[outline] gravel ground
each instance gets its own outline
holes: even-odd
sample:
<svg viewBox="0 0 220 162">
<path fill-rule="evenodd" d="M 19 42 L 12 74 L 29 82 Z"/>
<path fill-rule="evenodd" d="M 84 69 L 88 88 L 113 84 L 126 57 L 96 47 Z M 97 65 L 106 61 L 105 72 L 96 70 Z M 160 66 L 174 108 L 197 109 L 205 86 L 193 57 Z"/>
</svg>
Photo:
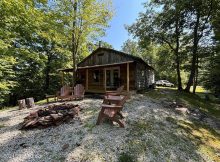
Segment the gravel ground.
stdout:
<svg viewBox="0 0 220 162">
<path fill-rule="evenodd" d="M 98 126 L 95 125 L 102 100 L 98 99 L 85 99 L 82 101 L 74 101 L 73 104 L 79 104 L 82 109 L 79 118 L 65 124 L 61 124 L 60 126 L 43 129 L 36 129 L 25 131 L 19 129 L 24 117 L 28 115 L 31 109 L 19 110 L 7 110 L 0 113 L 0 120 L 2 127 L 0 127 L 0 162 L 30 162 L 43 161 L 48 162 L 63 161 L 78 162 L 91 161 L 98 162 L 104 161 L 111 162 L 128 159 L 132 159 L 135 161 L 158 161 L 162 162 L 169 161 L 211 161 L 206 155 L 199 153 L 196 144 L 186 137 L 186 133 L 182 130 L 172 121 L 177 119 L 187 121 L 187 117 L 176 113 L 170 109 L 164 108 L 160 102 L 147 98 L 141 95 L 135 95 L 126 103 L 123 112 L 126 124 L 125 128 L 121 128 L 116 124 L 113 126 L 106 122 Z"/>
</svg>

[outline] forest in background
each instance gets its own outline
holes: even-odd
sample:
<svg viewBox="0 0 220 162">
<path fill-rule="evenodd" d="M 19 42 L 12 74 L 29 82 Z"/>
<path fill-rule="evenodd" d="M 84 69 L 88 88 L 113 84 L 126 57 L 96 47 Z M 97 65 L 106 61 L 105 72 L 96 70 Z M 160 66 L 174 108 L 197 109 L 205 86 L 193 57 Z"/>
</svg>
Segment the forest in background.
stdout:
<svg viewBox="0 0 220 162">
<path fill-rule="evenodd" d="M 149 2 L 144 3 L 144 11 L 140 13 L 136 21 L 131 25 L 126 27 L 129 33 L 133 36 L 133 40 L 129 39 L 122 45 L 122 50 L 129 53 L 133 53 L 142 58 L 156 69 L 156 79 L 166 79 L 176 84 L 179 91 L 183 90 L 190 93 L 190 88 L 193 87 L 193 93 L 195 93 L 197 85 L 202 86 L 214 93 L 216 96 L 220 96 L 220 19 L 220 0 L 214 0 L 152 0 Z"/>
<path fill-rule="evenodd" d="M 113 8 L 110 0 L 82 0 L 78 1 L 64 0 L 51 1 L 43 0 L 17 0 L 15 4 L 13 0 L 0 0 L 0 106 L 16 105 L 17 99 L 29 97 L 34 97 L 36 101 L 43 99 L 46 94 L 54 94 L 61 86 L 61 80 L 60 75 L 57 69 L 68 67 L 76 67 L 77 63 L 98 47 L 97 45 L 101 37 L 105 35 L 105 30 L 108 26 L 110 21 L 113 16 Z M 218 96 L 220 93 L 220 42 L 220 0 L 152 0 L 149 2 L 144 3 L 144 12 L 140 13 L 135 23 L 126 27 L 127 31 L 135 38 L 125 41 L 122 47 L 122 51 L 139 56 L 155 68 L 156 72 L 156 80 L 161 79 L 166 79 L 176 84 L 179 90 L 184 90 L 189 92 L 189 88 L 193 86 L 195 91 L 197 85 L 203 86 Z M 107 42 L 102 42 L 102 46 L 113 48 Z M 65 78 L 70 78 L 71 83 L 71 76 Z"/>
<path fill-rule="evenodd" d="M 16 4 L 14 0 L 1 0 L 0 3 L 0 107 L 2 106 L 15 105 L 19 98 L 33 97 L 37 101 L 44 98 L 46 94 L 54 94 L 61 87 L 61 78 L 60 73 L 56 70 L 63 68 L 71 67 L 78 62 L 92 51 L 97 48 L 98 41 L 101 36 L 105 35 L 105 30 L 108 26 L 113 14 L 112 3 L 108 0 L 82 0 L 78 1 L 64 0 L 47 1 L 47 0 L 16 0 Z M 110 46 L 105 42 L 101 43 L 106 46 Z"/>
</svg>

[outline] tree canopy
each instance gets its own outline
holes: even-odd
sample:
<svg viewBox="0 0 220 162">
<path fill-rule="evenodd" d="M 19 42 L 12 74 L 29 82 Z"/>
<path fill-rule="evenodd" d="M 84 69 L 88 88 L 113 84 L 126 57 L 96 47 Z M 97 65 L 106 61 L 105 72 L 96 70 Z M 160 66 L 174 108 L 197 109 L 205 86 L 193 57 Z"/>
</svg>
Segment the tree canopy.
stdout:
<svg viewBox="0 0 220 162">
<path fill-rule="evenodd" d="M 37 100 L 43 99 L 46 94 L 53 94 L 60 86 L 60 75 L 57 69 L 68 67 L 73 67 L 73 46 L 75 49 L 76 58 L 76 63 L 89 54 L 89 45 L 94 44 L 105 34 L 105 30 L 108 26 L 108 22 L 112 17 L 112 8 L 111 1 L 103 0 L 82 0 L 78 1 L 62 0 L 53 1 L 39 0 L 19 0 L 15 2 L 12 0 L 0 0 L 0 7 L 0 77 L 0 104 L 1 106 L 10 104 L 15 105 L 18 98 L 33 97 Z M 77 2 L 77 9 L 75 13 L 74 6 Z"/>
<path fill-rule="evenodd" d="M 145 11 L 140 13 L 138 18 L 135 23 L 130 26 L 127 26 L 128 32 L 132 34 L 137 41 L 140 48 L 150 53 L 149 48 L 153 43 L 155 48 L 159 48 L 157 54 L 159 58 L 153 62 L 158 62 L 162 61 L 165 63 L 169 61 L 176 72 L 175 77 L 178 84 L 178 89 L 181 90 L 185 87 L 185 91 L 189 92 L 191 86 L 193 86 L 193 92 L 195 92 L 196 86 L 199 84 L 204 84 L 201 79 L 206 66 L 209 62 L 213 53 L 213 46 L 216 46 L 213 40 L 213 32 L 216 36 L 217 33 L 212 31 L 215 24 L 213 22 L 217 17 L 220 2 L 217 0 L 200 1 L 196 0 L 191 1 L 179 0 L 181 1 L 167 0 L 158 1 L 152 0 L 144 4 Z M 160 49 L 167 49 L 165 54 Z M 163 61 L 163 55 L 167 58 Z M 169 68 L 170 64 L 164 64 Z M 159 70 L 157 74 L 161 74 Z"/>
</svg>

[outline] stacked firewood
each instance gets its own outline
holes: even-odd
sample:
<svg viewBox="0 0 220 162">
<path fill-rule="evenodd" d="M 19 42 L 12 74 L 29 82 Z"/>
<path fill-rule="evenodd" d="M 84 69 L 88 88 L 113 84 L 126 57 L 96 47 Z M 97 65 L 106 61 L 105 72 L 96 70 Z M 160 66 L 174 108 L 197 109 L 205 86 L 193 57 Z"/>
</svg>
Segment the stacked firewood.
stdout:
<svg viewBox="0 0 220 162">
<path fill-rule="evenodd" d="M 40 128 L 46 127 L 54 125 L 59 125 L 64 122 L 68 122 L 69 121 L 75 117 L 78 116 L 80 109 L 81 108 L 77 105 L 67 104 L 63 104 L 61 105 L 53 105 L 40 109 L 36 111 L 30 112 L 30 113 L 26 118 L 25 116 L 24 120 L 22 124 L 22 128 L 21 129 Z"/>
</svg>

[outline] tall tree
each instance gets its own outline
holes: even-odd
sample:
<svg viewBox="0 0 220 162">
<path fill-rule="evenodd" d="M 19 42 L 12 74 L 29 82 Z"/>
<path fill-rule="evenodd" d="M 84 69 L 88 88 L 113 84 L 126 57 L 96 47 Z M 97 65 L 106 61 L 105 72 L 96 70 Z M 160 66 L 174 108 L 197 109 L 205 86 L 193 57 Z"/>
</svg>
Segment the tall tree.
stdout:
<svg viewBox="0 0 220 162">
<path fill-rule="evenodd" d="M 37 45 L 33 42 L 36 38 L 36 33 L 38 24 L 40 21 L 41 17 L 40 13 L 42 12 L 36 7 L 39 5 L 43 6 L 46 4 L 42 1 L 24 0 L 20 0 L 16 1 L 16 3 L 12 0 L 2 0 L 0 3 L 0 47 L 1 55 L 0 57 L 1 61 L 4 61 L 1 66 L 2 75 L 0 81 L 4 86 L 1 87 L 1 92 L 3 92 L 4 97 L 0 96 L 5 100 L 1 102 L 7 102 L 12 94 L 13 89 L 19 86 L 18 79 L 18 68 L 31 65 L 27 64 L 22 64 L 23 59 L 30 60 L 34 58 L 36 61 L 39 57 L 35 55 L 36 53 L 34 52 L 32 47 Z"/>
<path fill-rule="evenodd" d="M 123 52 L 134 55 L 138 55 L 140 53 L 140 49 L 138 45 L 138 42 L 133 41 L 130 39 L 127 40 L 123 43 L 122 48 L 121 46 Z"/>
<path fill-rule="evenodd" d="M 205 1 L 198 0 L 194 0 L 187 4 L 189 15 L 189 17 L 187 17 L 189 26 L 188 27 L 189 30 L 192 30 L 192 37 L 193 41 L 192 52 L 191 66 L 190 70 L 190 74 L 189 78 L 185 91 L 189 92 L 190 91 L 190 87 L 193 85 L 193 92 L 195 93 L 197 81 L 198 71 L 198 64 L 199 58 L 198 49 L 200 41 L 204 36 L 204 31 L 206 35 L 207 34 L 210 34 L 212 30 L 211 30 L 210 26 L 210 22 L 213 10 L 214 10 L 214 0 L 203 0 Z M 193 83 L 193 81 L 194 82 L 194 86 Z"/>
<path fill-rule="evenodd" d="M 184 13 L 185 15 L 183 8 L 184 1 L 177 1 L 173 0 L 171 1 L 166 0 L 164 1 L 153 1 L 152 0 L 150 4 L 145 3 L 146 12 L 140 14 L 138 19 L 136 23 L 129 27 L 128 26 L 128 31 L 134 35 L 134 36 L 139 38 L 140 44 L 144 47 L 148 46 L 149 42 L 152 41 L 159 44 L 164 45 L 166 44 L 171 50 L 175 56 L 175 57 L 174 61 L 176 65 L 176 69 L 178 84 L 178 90 L 182 90 L 182 85 L 180 69 L 181 60 L 180 51 L 180 36 L 183 36 L 184 22 Z"/>
<path fill-rule="evenodd" d="M 146 62 L 151 65 L 154 64 L 153 61 L 155 58 L 155 48 L 154 44 L 150 43 L 151 44 L 146 47 L 142 47 L 139 43 L 139 42 L 129 39 L 127 40 L 123 43 L 122 47 L 121 47 L 123 52 L 136 56 L 141 58 Z"/>
<path fill-rule="evenodd" d="M 220 11 L 218 10 L 217 11 L 212 13 L 212 23 L 214 30 L 214 49 L 211 56 L 208 57 L 207 65 L 205 70 L 204 80 L 205 86 L 206 88 L 211 90 L 216 96 L 216 97 L 220 97 L 220 18 L 219 20 L 220 15 Z M 214 5 L 217 6 L 218 9 L 220 6 L 220 3 Z"/>
<path fill-rule="evenodd" d="M 65 19 L 66 31 L 66 36 L 69 41 L 69 46 L 72 52 L 73 80 L 73 84 L 75 84 L 75 80 L 76 66 L 79 61 L 82 55 L 88 55 L 84 53 L 86 49 L 88 54 L 88 48 L 85 48 L 90 43 L 95 40 L 99 37 L 104 35 L 105 33 L 105 28 L 108 27 L 108 23 L 112 16 L 111 1 L 103 0 L 72 0 L 74 1 L 66 0 L 62 0 L 64 1 L 59 1 L 58 5 L 58 12 L 61 12 L 64 19 Z"/>
</svg>

